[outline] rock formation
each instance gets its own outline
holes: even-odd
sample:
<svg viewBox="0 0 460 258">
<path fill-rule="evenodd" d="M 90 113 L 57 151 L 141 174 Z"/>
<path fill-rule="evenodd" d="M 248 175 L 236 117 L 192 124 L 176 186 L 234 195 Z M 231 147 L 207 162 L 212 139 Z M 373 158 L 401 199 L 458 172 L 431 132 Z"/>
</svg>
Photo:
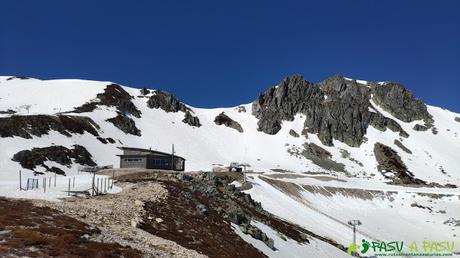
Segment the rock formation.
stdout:
<svg viewBox="0 0 460 258">
<path fill-rule="evenodd" d="M 236 130 L 241 133 L 243 132 L 243 129 L 241 125 L 240 124 L 229 117 L 223 112 L 216 116 L 214 122 L 218 125 L 224 125 L 230 128 L 232 128 Z"/>
<path fill-rule="evenodd" d="M 423 103 L 398 84 L 383 84 L 371 83 L 364 85 L 340 76 L 333 76 L 317 84 L 306 81 L 298 74 L 285 79 L 278 86 L 273 87 L 262 93 L 252 105 L 253 113 L 258 119 L 259 130 L 269 134 L 276 134 L 281 128 L 282 120 L 292 121 L 297 113 L 306 115 L 304 125 L 308 132 L 317 134 L 322 143 L 331 147 L 333 138 L 354 147 L 360 146 L 369 125 L 383 131 L 387 129 L 397 132 L 404 137 L 409 137 L 397 122 L 390 118 L 384 116 L 371 104 L 371 99 L 380 106 L 395 117 L 404 121 L 424 120 L 427 126 L 431 126 L 432 119 Z M 394 104 L 380 104 L 386 101 Z M 388 106 L 395 104 L 394 109 Z M 404 116 L 399 112 L 407 112 Z"/>
</svg>

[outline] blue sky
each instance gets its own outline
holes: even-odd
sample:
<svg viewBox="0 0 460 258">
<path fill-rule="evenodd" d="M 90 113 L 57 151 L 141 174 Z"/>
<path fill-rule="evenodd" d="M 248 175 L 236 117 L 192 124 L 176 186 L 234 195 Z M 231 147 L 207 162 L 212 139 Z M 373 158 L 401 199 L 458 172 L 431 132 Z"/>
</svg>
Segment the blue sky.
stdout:
<svg viewBox="0 0 460 258">
<path fill-rule="evenodd" d="M 312 82 L 317 82 L 335 74 L 364 80 L 401 82 L 427 103 L 460 112 L 460 15 L 460 0 L 427 1 L 360 0 L 314 1 L 98 1 L 5 0 L 1 3 L 0 28 L 0 75 L 23 75 L 45 79 L 58 78 L 76 78 L 113 81 L 130 86 L 158 88 L 172 92 L 185 102 L 198 107 L 232 106 L 253 101 L 260 92 L 277 83 L 290 74 L 299 73 Z"/>
</svg>

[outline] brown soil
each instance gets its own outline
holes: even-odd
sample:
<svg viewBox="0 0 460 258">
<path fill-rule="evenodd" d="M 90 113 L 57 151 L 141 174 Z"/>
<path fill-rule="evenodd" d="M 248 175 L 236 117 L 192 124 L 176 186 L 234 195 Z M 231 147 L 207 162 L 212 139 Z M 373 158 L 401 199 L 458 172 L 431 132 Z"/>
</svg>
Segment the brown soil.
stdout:
<svg viewBox="0 0 460 258">
<path fill-rule="evenodd" d="M 299 174 L 290 174 L 284 173 L 286 174 L 268 174 L 264 176 L 277 179 L 287 178 L 288 179 L 305 178 L 307 177 L 307 176 Z"/>
<path fill-rule="evenodd" d="M 217 257 L 221 258 L 230 257 L 266 257 L 261 252 L 248 243 L 243 240 L 235 233 L 230 224 L 223 220 L 221 216 L 212 208 L 211 199 L 196 192 L 191 192 L 188 188 L 184 188 L 180 183 L 169 181 L 163 181 L 164 186 L 168 191 L 168 196 L 164 201 L 156 202 L 146 202 L 145 207 L 146 213 L 144 217 L 145 222 L 141 224 L 141 228 L 146 231 L 153 234 L 176 242 L 187 248 L 193 249 L 210 257 Z M 197 211 L 197 207 L 200 203 L 209 209 L 205 215 Z M 149 216 L 155 218 L 161 218 L 160 223 L 156 220 L 148 220 Z"/>
<path fill-rule="evenodd" d="M 65 215 L 57 210 L 45 207 L 36 207 L 30 201 L 15 200 L 0 198 L 0 243 L 0 257 L 16 257 L 20 256 L 35 257 L 50 257 L 54 256 L 65 257 L 141 257 L 141 253 L 131 248 L 111 243 L 101 243 L 89 240 L 89 236 L 99 234 L 99 230 L 77 220 Z"/>
</svg>

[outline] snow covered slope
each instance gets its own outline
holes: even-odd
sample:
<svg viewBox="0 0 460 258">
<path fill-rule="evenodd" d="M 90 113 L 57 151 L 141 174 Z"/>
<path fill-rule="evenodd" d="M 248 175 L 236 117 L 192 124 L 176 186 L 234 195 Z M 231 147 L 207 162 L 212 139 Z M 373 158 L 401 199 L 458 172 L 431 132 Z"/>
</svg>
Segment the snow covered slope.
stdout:
<svg viewBox="0 0 460 258">
<path fill-rule="evenodd" d="M 117 167 L 119 163 L 120 146 L 147 148 L 169 152 L 173 143 L 176 153 L 186 159 L 186 171 L 209 171 L 227 166 L 233 161 L 249 163 L 251 171 L 269 174 L 294 174 L 300 177 L 286 178 L 280 177 L 272 179 L 298 186 L 337 187 L 370 191 L 397 192 L 393 198 L 386 197 L 365 199 L 339 191 L 328 193 L 304 189 L 294 196 L 278 189 L 254 173 L 253 188 L 247 191 L 270 212 L 347 246 L 350 241 L 349 227 L 345 224 L 348 219 L 359 218 L 369 226 L 362 229 L 363 235 L 371 239 L 406 238 L 422 239 L 430 236 L 421 234 L 415 228 L 424 226 L 427 221 L 432 221 L 440 227 L 427 226 L 435 239 L 452 238 L 459 229 L 442 224 L 450 218 L 460 220 L 459 191 L 453 186 L 460 186 L 460 114 L 436 107 L 426 105 L 426 110 L 432 119 L 409 120 L 387 108 L 384 102 L 379 102 L 365 90 L 388 84 L 340 79 L 354 84 L 343 83 L 338 87 L 326 83 L 319 85 L 308 84 L 300 87 L 317 87 L 313 95 L 320 106 L 342 99 L 346 89 L 363 92 L 370 110 L 365 115 L 378 114 L 380 124 L 372 120 L 370 124 L 363 122 L 364 136 L 352 142 L 340 141 L 340 132 L 334 134 L 330 144 L 326 142 L 322 129 L 316 134 L 313 127 L 308 128 L 305 121 L 312 113 L 307 109 L 280 117 L 279 127 L 275 124 L 277 130 L 270 134 L 261 129 L 261 120 L 267 118 L 257 115 L 270 106 L 263 104 L 257 112 L 253 103 L 227 108 L 204 109 L 192 107 L 177 101 L 174 96 L 157 90 L 144 91 L 108 82 L 80 80 L 43 80 L 2 76 L 0 82 L 0 188 L 17 184 L 18 170 L 22 170 L 26 177 L 32 177 L 34 170 L 48 175 L 47 168 L 55 167 L 70 175 L 75 175 L 79 163 L 70 153 L 70 163 L 62 164 L 50 159 L 30 170 L 31 160 L 23 160 L 30 165 L 28 169 L 12 159 L 18 152 L 40 148 L 40 152 L 51 146 L 62 146 L 71 152 L 75 144 L 84 147 L 97 165 L 113 165 Z M 372 227 L 381 219 L 398 216 L 398 211 L 392 210 L 390 206 L 405 204 L 400 210 L 407 226 L 406 231 L 393 234 L 401 225 L 385 229 Z M 424 194 L 445 194 L 434 209 L 447 212 L 427 214 L 416 206 L 410 207 L 411 203 L 430 203 L 434 200 Z M 266 96 L 282 97 L 291 93 L 281 91 L 284 87 L 273 87 Z M 316 180 L 310 176 L 319 174 L 339 180 Z M 218 115 L 224 122 L 215 123 Z M 77 129 L 84 125 L 86 130 Z M 289 105 L 289 111 L 296 110 Z"/>
</svg>

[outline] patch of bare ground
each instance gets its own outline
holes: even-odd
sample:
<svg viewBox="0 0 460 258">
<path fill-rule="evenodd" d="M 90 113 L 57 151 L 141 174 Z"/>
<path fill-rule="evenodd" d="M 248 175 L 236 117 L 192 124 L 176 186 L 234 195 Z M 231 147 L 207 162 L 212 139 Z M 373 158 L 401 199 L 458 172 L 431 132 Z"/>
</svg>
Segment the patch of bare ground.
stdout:
<svg viewBox="0 0 460 258">
<path fill-rule="evenodd" d="M 289 179 L 306 178 L 307 176 L 299 174 L 290 174 L 285 173 L 281 174 L 267 174 L 263 176 L 268 177 L 278 179 L 286 178 Z"/>
<path fill-rule="evenodd" d="M 325 242 L 343 251 L 346 251 L 345 247 L 331 239 L 321 236 L 302 227 L 292 223 L 285 221 L 262 210 L 262 211 L 253 208 L 243 203 L 240 203 L 241 207 L 245 207 L 245 211 L 251 215 L 255 219 L 262 222 L 276 230 L 280 233 L 290 238 L 295 240 L 300 243 L 310 242 L 307 240 L 310 238 L 315 238 Z M 272 185 L 279 190 L 297 199 L 300 199 L 302 188 L 294 183 L 284 182 L 280 180 L 272 179 L 261 176 L 260 178 L 268 183 Z"/>
<path fill-rule="evenodd" d="M 35 205 L 52 207 L 66 214 L 86 223 L 96 226 L 100 230 L 101 234 L 93 236 L 90 238 L 96 242 L 111 243 L 116 243 L 134 248 L 151 257 L 204 257 L 196 252 L 185 248 L 173 242 L 151 234 L 138 228 L 145 214 L 145 203 L 167 198 L 168 192 L 161 184 L 154 182 L 141 182 L 139 183 L 118 183 L 123 190 L 118 194 L 98 196 L 87 198 L 73 198 L 65 199 L 61 202 L 55 202 L 37 201 Z"/>
<path fill-rule="evenodd" d="M 236 224 L 254 238 L 263 242 L 271 248 L 276 250 L 277 243 L 267 238 L 265 234 L 250 224 L 251 220 L 256 220 L 269 226 L 281 234 L 298 242 L 308 244 L 310 238 L 316 238 L 326 242 L 340 249 L 345 250 L 342 246 L 331 240 L 317 235 L 297 225 L 283 220 L 264 210 L 260 203 L 253 201 L 251 196 L 242 192 L 230 183 L 236 179 L 232 176 L 227 177 L 217 173 L 184 173 L 178 174 L 150 173 L 139 173 L 126 176 L 120 179 L 128 182 L 155 181 L 161 182 L 169 193 L 167 199 L 146 203 L 146 212 L 141 228 L 147 231 L 168 239 L 179 242 L 185 247 L 196 250 L 211 257 L 259 257 L 264 255 L 238 237 L 231 227 L 231 223 Z"/>
<path fill-rule="evenodd" d="M 137 250 L 114 243 L 104 243 L 91 240 L 90 236 L 100 234 L 100 230 L 87 224 L 77 220 L 58 211 L 47 207 L 39 207 L 35 206 L 29 201 L 0 198 L 0 232 L 0 256 L 3 257 L 141 257 L 142 253 Z"/>
<path fill-rule="evenodd" d="M 344 182 L 348 182 L 345 180 L 333 177 L 327 176 L 308 176 L 311 178 L 316 179 L 322 181 L 331 181 Z"/>
<path fill-rule="evenodd" d="M 287 182 L 280 180 L 272 179 L 265 176 L 260 176 L 259 178 L 264 181 L 268 183 L 284 193 L 285 193 L 294 198 L 300 201 L 303 201 L 302 194 L 301 195 L 302 189 L 299 185 L 293 183 Z"/>
<path fill-rule="evenodd" d="M 198 192 L 193 192 L 179 183 L 170 181 L 162 182 L 169 193 L 166 199 L 146 203 L 146 209 L 145 222 L 141 224 L 141 228 L 155 235 L 180 243 L 185 247 L 192 249 L 211 257 L 265 257 L 262 253 L 251 245 L 240 238 L 231 227 L 230 223 L 227 222 L 219 215 L 217 210 L 210 208 L 212 200 L 203 195 Z"/>
</svg>

